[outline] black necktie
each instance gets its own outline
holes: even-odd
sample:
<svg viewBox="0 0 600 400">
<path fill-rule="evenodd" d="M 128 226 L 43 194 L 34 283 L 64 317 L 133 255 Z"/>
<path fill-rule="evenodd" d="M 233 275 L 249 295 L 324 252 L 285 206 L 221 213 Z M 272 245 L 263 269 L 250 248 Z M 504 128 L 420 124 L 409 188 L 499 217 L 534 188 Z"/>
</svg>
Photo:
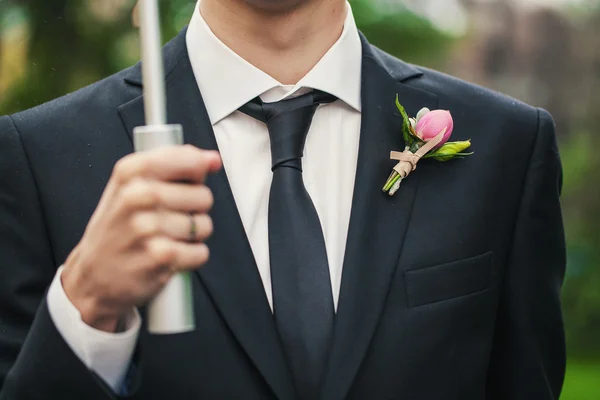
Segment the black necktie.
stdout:
<svg viewBox="0 0 600 400">
<path fill-rule="evenodd" d="M 264 103 L 258 98 L 243 106 L 240 111 L 266 123 L 270 136 L 273 177 L 270 192 L 268 215 L 268 226 L 274 314 L 277 327 L 291 368 L 299 398 L 303 400 L 312 400 L 319 397 L 320 384 L 324 374 L 333 332 L 334 318 L 334 307 L 328 263 L 322 227 L 314 205 L 304 185 L 302 174 L 302 158 L 306 138 L 315 112 L 319 105 L 337 100 L 333 96 L 317 90 L 307 94 L 274 103 Z"/>
</svg>

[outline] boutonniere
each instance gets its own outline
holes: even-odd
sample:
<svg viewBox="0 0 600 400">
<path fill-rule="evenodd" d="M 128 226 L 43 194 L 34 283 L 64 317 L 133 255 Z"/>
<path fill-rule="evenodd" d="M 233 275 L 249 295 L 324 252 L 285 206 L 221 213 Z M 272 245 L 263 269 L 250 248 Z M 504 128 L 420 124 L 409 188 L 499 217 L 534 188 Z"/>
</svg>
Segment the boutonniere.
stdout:
<svg viewBox="0 0 600 400">
<path fill-rule="evenodd" d="M 403 179 L 407 178 L 410 173 L 415 170 L 419 160 L 429 158 L 439 161 L 448 161 L 455 158 L 460 158 L 474 154 L 463 152 L 471 146 L 470 140 L 466 141 L 448 142 L 453 132 L 454 122 L 450 112 L 445 110 L 436 110 L 432 111 L 426 108 L 421 109 L 415 118 L 410 118 L 396 96 L 396 106 L 402 115 L 403 121 L 402 133 L 406 147 L 403 152 L 392 151 L 390 157 L 398 161 L 382 190 L 392 196 L 397 192 Z"/>
</svg>

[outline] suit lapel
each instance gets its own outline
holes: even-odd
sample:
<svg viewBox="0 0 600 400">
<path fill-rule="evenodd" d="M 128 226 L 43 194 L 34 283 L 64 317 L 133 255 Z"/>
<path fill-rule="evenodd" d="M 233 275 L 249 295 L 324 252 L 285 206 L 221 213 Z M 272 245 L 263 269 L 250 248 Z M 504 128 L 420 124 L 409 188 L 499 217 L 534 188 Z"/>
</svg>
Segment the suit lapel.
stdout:
<svg viewBox="0 0 600 400">
<path fill-rule="evenodd" d="M 214 233 L 207 243 L 211 251 L 210 261 L 198 271 L 198 275 L 232 332 L 279 399 L 285 400 L 294 398 L 293 384 L 284 358 L 279 339 L 257 267 L 232 194 L 225 171 L 221 171 L 207 178 L 207 185 L 212 189 L 215 199 L 215 204 L 211 213 L 214 223 Z M 217 143 L 201 96 L 199 92 L 185 47 L 184 33 L 171 42 L 180 49 L 169 56 L 169 44 L 166 49 L 167 93 L 167 114 L 170 123 L 178 123 L 183 126 L 185 142 L 204 149 L 217 150 Z M 120 107 L 119 111 L 130 135 L 134 126 L 144 124 L 142 97 L 138 97 Z M 125 79 L 131 83 L 140 84 L 139 72 Z"/>
<path fill-rule="evenodd" d="M 394 60 L 394 67 L 402 69 L 392 72 L 386 68 L 384 54 L 372 48 L 363 37 L 362 94 L 362 118 L 358 162 L 350 222 L 343 268 L 342 282 L 333 345 L 323 392 L 323 399 L 336 400 L 345 398 L 355 377 L 376 329 L 402 249 L 404 238 L 409 224 L 419 176 L 418 170 L 407 178 L 394 198 L 384 194 L 381 189 L 395 163 L 389 159 L 390 151 L 404 149 L 401 131 L 402 120 L 394 105 L 396 94 L 411 116 L 415 115 L 421 107 L 436 108 L 437 98 L 433 95 L 398 82 L 400 80 L 420 74 L 418 70 Z"/>
</svg>

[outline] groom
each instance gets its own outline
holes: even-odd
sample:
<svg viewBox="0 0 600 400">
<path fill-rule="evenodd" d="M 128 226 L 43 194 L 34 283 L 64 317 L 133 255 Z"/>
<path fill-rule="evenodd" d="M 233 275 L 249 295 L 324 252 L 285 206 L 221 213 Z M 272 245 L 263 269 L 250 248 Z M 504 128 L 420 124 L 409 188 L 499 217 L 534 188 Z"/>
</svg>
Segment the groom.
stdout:
<svg viewBox="0 0 600 400">
<path fill-rule="evenodd" d="M 31 110 L 0 118 L 0 399 L 219 399 L 417 399 L 421 400 L 558 399 L 564 375 L 565 353 L 559 294 L 565 266 L 565 249 L 559 201 L 561 173 L 553 122 L 548 113 L 454 78 L 400 61 L 372 46 L 357 30 L 350 7 L 344 0 L 201 0 L 188 28 L 164 47 L 169 122 L 183 124 L 187 145 L 132 155 L 131 131 L 145 121 L 139 64 L 84 89 Z M 402 120 L 394 105 L 396 95 L 412 117 L 423 107 L 449 110 L 454 118 L 453 140 L 472 140 L 473 156 L 447 162 L 422 160 L 392 198 L 381 189 L 394 165 L 389 151 L 403 151 Z M 177 271 L 192 270 L 196 330 L 185 334 L 157 336 L 146 333 L 144 306 Z"/>
</svg>

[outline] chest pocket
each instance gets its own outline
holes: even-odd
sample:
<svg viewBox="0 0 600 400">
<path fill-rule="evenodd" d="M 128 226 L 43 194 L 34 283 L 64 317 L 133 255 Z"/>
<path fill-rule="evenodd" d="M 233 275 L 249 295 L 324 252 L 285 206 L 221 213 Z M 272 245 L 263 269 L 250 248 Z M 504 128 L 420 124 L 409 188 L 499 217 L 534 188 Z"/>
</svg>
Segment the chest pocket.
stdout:
<svg viewBox="0 0 600 400">
<path fill-rule="evenodd" d="M 447 300 L 483 291 L 491 287 L 494 281 L 495 273 L 493 258 L 493 252 L 489 252 L 474 257 L 440 265 L 413 270 L 406 271 L 404 275 L 409 308 Z"/>
</svg>

